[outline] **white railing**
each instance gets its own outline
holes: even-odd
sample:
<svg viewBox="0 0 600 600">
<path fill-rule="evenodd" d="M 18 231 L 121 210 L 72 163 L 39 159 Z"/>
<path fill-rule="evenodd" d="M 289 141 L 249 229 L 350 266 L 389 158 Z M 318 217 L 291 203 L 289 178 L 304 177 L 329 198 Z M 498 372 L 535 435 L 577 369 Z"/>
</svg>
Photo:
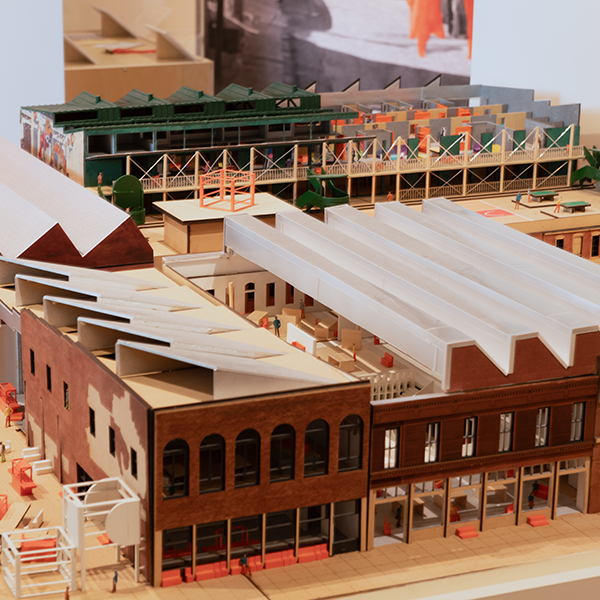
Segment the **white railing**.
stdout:
<svg viewBox="0 0 600 600">
<path fill-rule="evenodd" d="M 371 382 L 371 401 L 399 398 L 403 395 L 413 395 L 418 391 L 416 387 L 414 371 L 406 370 L 400 371 L 390 371 L 386 373 L 377 373 L 364 376 Z"/>
<path fill-rule="evenodd" d="M 480 181 L 482 182 L 467 184 L 467 194 L 473 194 L 494 193 L 500 191 L 500 181 Z"/>
<path fill-rule="evenodd" d="M 524 179 L 517 179 L 505 181 L 503 190 L 504 192 L 519 191 L 525 191 L 529 189 L 533 189 L 533 179 L 529 178 Z"/>
<path fill-rule="evenodd" d="M 400 190 L 399 195 L 399 200 L 422 200 L 425 196 L 425 188 L 412 188 L 410 189 L 404 189 Z"/>
<path fill-rule="evenodd" d="M 276 182 L 286 180 L 293 180 L 294 171 L 293 168 L 269 168 L 271 169 L 258 170 L 254 170 L 256 183 L 265 183 Z"/>
<path fill-rule="evenodd" d="M 505 153 L 505 162 L 509 163 L 520 162 L 530 162 L 534 161 L 535 155 L 535 151 L 531 150 L 513 150 Z"/>
<path fill-rule="evenodd" d="M 427 160 L 419 158 L 412 158 L 408 159 L 401 159 L 399 165 L 399 171 L 406 171 L 423 170 L 427 168 Z"/>
<path fill-rule="evenodd" d="M 474 155 L 469 158 L 469 165 L 479 165 L 500 164 L 501 160 L 501 153 L 485 152 L 481 151 Z"/>
<path fill-rule="evenodd" d="M 458 168 L 464 165 L 464 156 L 458 155 L 445 154 L 437 157 L 430 157 L 430 167 L 439 167 L 441 166 Z"/>
<path fill-rule="evenodd" d="M 429 188 L 429 198 L 445 197 L 452 196 L 463 196 L 463 189 L 462 185 L 444 185 L 446 186 L 433 187 Z"/>
<path fill-rule="evenodd" d="M 568 177 L 565 175 L 553 175 L 546 178 L 538 178 L 536 188 L 548 188 L 563 187 L 568 186 Z"/>
</svg>

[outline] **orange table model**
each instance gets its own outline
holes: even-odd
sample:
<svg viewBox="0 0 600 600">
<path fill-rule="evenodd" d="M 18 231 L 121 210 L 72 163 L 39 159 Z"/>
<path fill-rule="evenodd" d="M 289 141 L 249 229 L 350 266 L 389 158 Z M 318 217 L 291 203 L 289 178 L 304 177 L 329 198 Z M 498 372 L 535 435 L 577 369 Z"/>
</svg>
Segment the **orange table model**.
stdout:
<svg viewBox="0 0 600 600">
<path fill-rule="evenodd" d="M 38 485 L 33 482 L 31 465 L 24 458 L 18 458 L 11 461 L 12 486 L 21 496 L 30 495 L 32 491 Z"/>
<path fill-rule="evenodd" d="M 0 411 L 3 412 L 9 404 L 13 410 L 13 412 L 10 416 L 10 421 L 20 421 L 23 417 L 22 411 L 17 401 L 16 390 L 11 383 L 7 382 L 8 383 L 0 383 Z"/>
</svg>

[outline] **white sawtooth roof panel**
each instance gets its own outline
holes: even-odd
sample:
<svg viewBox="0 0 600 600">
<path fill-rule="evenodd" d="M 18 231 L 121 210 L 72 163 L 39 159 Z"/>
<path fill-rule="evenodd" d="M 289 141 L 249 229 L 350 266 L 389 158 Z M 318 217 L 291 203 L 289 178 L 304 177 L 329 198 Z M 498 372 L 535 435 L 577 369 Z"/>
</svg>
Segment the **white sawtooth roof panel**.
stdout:
<svg viewBox="0 0 600 600">
<path fill-rule="evenodd" d="M 85 256 L 129 218 L 125 212 L 94 194 L 0 136 L 0 183 L 11 189 L 15 194 L 60 224 L 63 229 L 81 255 Z"/>
</svg>

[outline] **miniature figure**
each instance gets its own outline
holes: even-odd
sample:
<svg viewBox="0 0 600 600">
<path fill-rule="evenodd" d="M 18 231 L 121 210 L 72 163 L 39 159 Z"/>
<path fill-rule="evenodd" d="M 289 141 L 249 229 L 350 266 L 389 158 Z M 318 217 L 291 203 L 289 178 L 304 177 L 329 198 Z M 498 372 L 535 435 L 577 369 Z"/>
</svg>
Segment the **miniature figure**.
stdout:
<svg viewBox="0 0 600 600">
<path fill-rule="evenodd" d="M 554 213 L 558 213 L 560 212 L 560 208 L 562 201 L 562 197 L 560 196 L 558 196 L 557 203 L 554 210 Z"/>
<path fill-rule="evenodd" d="M 278 337 L 280 337 L 280 332 L 281 322 L 276 315 L 275 318 L 273 322 L 273 326 L 275 331 L 275 335 Z"/>
<path fill-rule="evenodd" d="M 522 198 L 522 194 L 519 192 L 516 197 L 515 200 L 515 209 L 518 210 L 520 206 L 520 203 Z"/>
<path fill-rule="evenodd" d="M 242 571 L 241 570 L 242 575 L 247 575 L 252 576 L 251 570 L 248 565 L 248 560 L 246 554 L 244 554 L 240 559 L 240 564 Z"/>
<path fill-rule="evenodd" d="M 68 585 L 65 590 L 64 600 L 68 600 L 70 599 L 69 590 L 70 589 Z"/>
<path fill-rule="evenodd" d="M 532 202 L 531 201 L 531 190 L 529 187 L 527 191 L 528 197 L 528 203 Z"/>
<path fill-rule="evenodd" d="M 0 442 L 0 462 L 4 463 L 5 461 L 6 463 L 6 458 L 5 454 L 6 448 L 3 442 L 1 440 Z"/>
<path fill-rule="evenodd" d="M 304 319 L 305 317 L 305 304 L 304 299 L 301 298 L 299 303 L 299 307 L 301 311 L 301 318 Z"/>
<path fill-rule="evenodd" d="M 112 589 L 110 593 L 115 593 L 116 591 L 118 580 L 118 574 L 116 569 L 114 572 L 113 581 L 113 585 Z"/>
<path fill-rule="evenodd" d="M 103 193 L 102 189 L 103 177 L 102 173 L 101 171 L 98 175 L 97 179 L 98 187 L 98 196 L 105 200 L 107 200 Z"/>
<path fill-rule="evenodd" d="M 529 508 L 532 509 L 534 508 L 534 497 L 533 492 L 528 496 Z"/>
<path fill-rule="evenodd" d="M 394 200 L 394 197 L 391 191 L 389 191 L 387 197 L 387 201 L 390 202 Z"/>
<path fill-rule="evenodd" d="M 11 415 L 14 411 L 10 405 L 7 405 L 6 409 L 4 410 L 5 422 L 5 427 L 10 427 L 11 425 Z"/>
<path fill-rule="evenodd" d="M 402 511 L 403 507 L 401 504 L 396 511 L 396 526 L 397 528 L 401 527 L 402 517 Z"/>
</svg>

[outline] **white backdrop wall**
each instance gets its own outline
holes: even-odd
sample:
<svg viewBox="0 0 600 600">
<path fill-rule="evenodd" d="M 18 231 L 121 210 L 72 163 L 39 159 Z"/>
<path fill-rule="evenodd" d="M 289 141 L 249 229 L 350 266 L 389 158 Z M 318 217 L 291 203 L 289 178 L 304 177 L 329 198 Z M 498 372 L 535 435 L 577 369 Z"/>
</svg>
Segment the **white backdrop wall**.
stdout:
<svg viewBox="0 0 600 600">
<path fill-rule="evenodd" d="M 535 89 L 537 100 L 548 99 L 554 104 L 580 103 L 582 110 L 582 144 L 600 146 L 600 78 L 596 66 L 598 54 L 598 36 L 600 20 L 600 2 L 593 0 L 475 0 L 471 83 Z"/>
<path fill-rule="evenodd" d="M 64 102 L 64 63 L 62 9 L 62 0 L 0 0 L 0 89 L 0 135 L 19 145 L 20 139 L 19 110 L 21 106 L 60 103 Z"/>
</svg>

